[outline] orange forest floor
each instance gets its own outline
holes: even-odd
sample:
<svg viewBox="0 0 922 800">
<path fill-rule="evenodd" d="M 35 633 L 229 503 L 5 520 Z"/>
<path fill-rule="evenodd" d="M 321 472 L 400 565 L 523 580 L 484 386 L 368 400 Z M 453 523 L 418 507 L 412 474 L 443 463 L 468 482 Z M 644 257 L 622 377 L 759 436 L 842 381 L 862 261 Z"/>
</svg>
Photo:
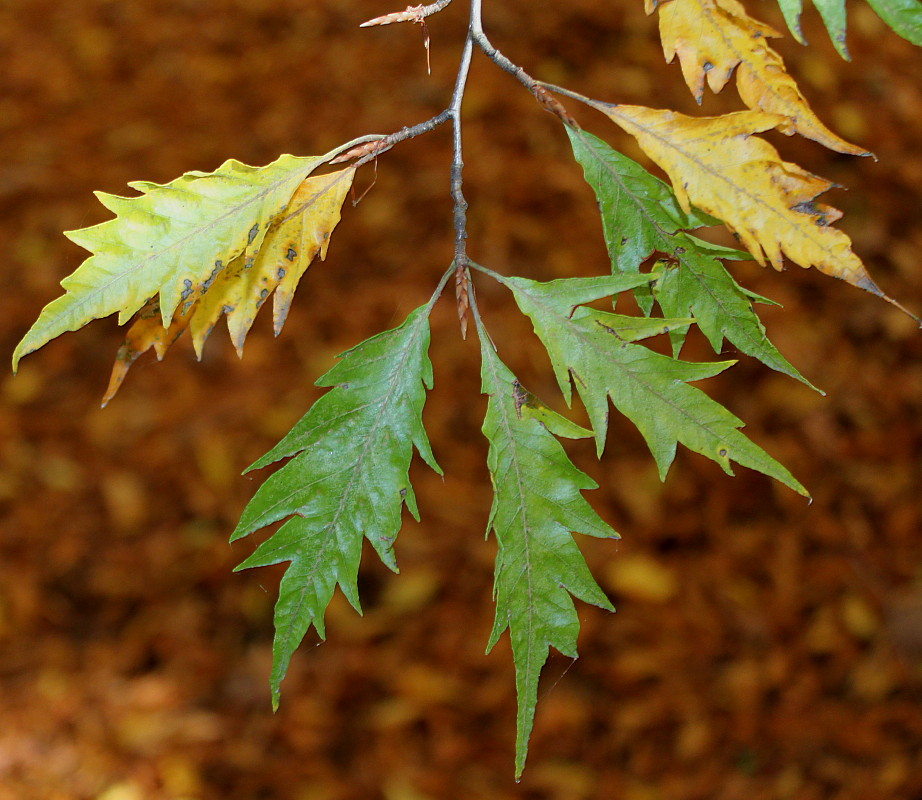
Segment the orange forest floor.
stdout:
<svg viewBox="0 0 922 800">
<path fill-rule="evenodd" d="M 663 485 L 637 432 L 617 418 L 601 464 L 585 442 L 567 446 L 576 462 L 602 485 L 588 497 L 624 539 L 579 542 L 618 610 L 614 616 L 580 604 L 580 660 L 552 655 L 544 674 L 529 761 L 521 784 L 512 782 L 515 698 L 508 643 L 483 655 L 491 624 L 492 542 L 483 539 L 490 502 L 475 337 L 462 341 L 449 297 L 433 313 L 434 382 L 424 418 L 446 479 L 413 467 L 423 524 L 408 521 L 396 545 L 402 575 L 393 577 L 368 554 L 362 572 L 363 619 L 335 598 L 322 647 L 312 632 L 292 662 L 277 715 L 270 711 L 268 678 L 277 569 L 232 573 L 254 544 L 226 540 L 257 481 L 239 473 L 282 435 L 318 395 L 311 383 L 341 351 L 398 320 L 427 297 L 451 258 L 450 132 L 444 129 L 401 145 L 358 174 L 358 190 L 377 182 L 358 207 L 347 206 L 326 261 L 310 268 L 278 341 L 264 311 L 239 363 L 224 333 L 216 331 L 200 365 L 182 340 L 162 363 L 142 358 L 109 408 L 98 407 L 122 333 L 111 318 L 62 337 L 24 361 L 18 377 L 0 381 L 0 800 L 505 800 L 918 799 L 922 791 L 922 336 L 892 307 L 845 284 L 795 267 L 781 275 L 746 262 L 732 267 L 741 283 L 784 304 L 762 315 L 779 349 L 826 394 L 826 398 L 727 349 L 741 364 L 705 388 L 747 422 L 747 433 L 790 468 L 813 494 L 813 505 L 742 467 L 735 478 L 683 451 Z M 417 26 L 358 29 L 358 22 L 400 8 L 375 0 L 173 0 L 162 2 L 18 0 L 0 6 L 0 237 L 4 245 L 0 352 L 7 354 L 85 254 L 60 234 L 108 218 L 90 192 L 125 193 L 128 180 L 169 181 L 188 169 L 213 170 L 228 157 L 263 165 L 282 153 L 317 154 L 364 133 L 386 133 L 431 117 L 447 103 L 467 13 L 461 1 L 430 21 L 432 76 Z M 851 64 L 838 60 L 812 8 L 805 15 L 809 49 L 787 37 L 776 44 L 816 112 L 837 132 L 875 152 L 879 161 L 837 155 L 803 139 L 771 138 L 785 157 L 850 189 L 829 193 L 858 252 L 881 287 L 919 314 L 922 303 L 922 53 L 883 29 L 867 8 L 849 5 Z M 508 76 L 476 57 L 465 103 L 465 174 L 471 256 L 498 271 L 538 278 L 605 273 L 607 261 L 595 204 L 558 123 Z M 697 109 L 675 65 L 664 65 L 656 25 L 639 3 L 486 1 L 484 17 L 493 41 L 533 74 L 600 99 L 710 114 L 741 107 L 732 85 Z M 543 398 L 556 394 L 546 361 L 502 289 L 483 281 L 479 300 L 510 365 Z M 583 125 L 635 157 L 637 148 L 601 115 L 573 107 Z M 774 3 L 749 10 L 784 29 Z M 685 356 L 712 359 L 703 340 L 692 338 Z"/>
</svg>

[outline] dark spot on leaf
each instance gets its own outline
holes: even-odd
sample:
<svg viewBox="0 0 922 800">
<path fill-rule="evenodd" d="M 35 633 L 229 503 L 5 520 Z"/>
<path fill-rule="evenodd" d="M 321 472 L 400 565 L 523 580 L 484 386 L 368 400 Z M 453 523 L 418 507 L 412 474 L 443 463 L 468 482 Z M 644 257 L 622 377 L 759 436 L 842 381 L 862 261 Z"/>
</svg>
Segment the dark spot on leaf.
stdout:
<svg viewBox="0 0 922 800">
<path fill-rule="evenodd" d="M 628 241 L 628 237 L 624 236 L 621 239 L 621 244 L 622 246 L 626 244 Z"/>
<path fill-rule="evenodd" d="M 277 272 L 277 276 L 278 280 L 282 280 L 284 277 L 286 273 L 285 269 L 280 267 Z"/>
<path fill-rule="evenodd" d="M 229 314 L 230 312 L 234 310 L 234 306 L 229 305 L 225 304 L 222 308 L 222 312 L 225 314 Z"/>
<path fill-rule="evenodd" d="M 622 337 L 612 328 L 607 326 L 600 322 L 598 322 L 599 326 L 619 340 L 624 341 Z"/>
<path fill-rule="evenodd" d="M 722 448 L 718 451 L 718 455 L 722 458 L 726 458 L 728 454 L 728 452 L 726 448 Z"/>
<path fill-rule="evenodd" d="M 407 493 L 407 489 L 406 488 L 402 488 L 399 493 L 401 498 L 402 498 L 406 497 Z"/>
<path fill-rule="evenodd" d="M 217 276 L 223 268 L 222 262 L 219 260 L 215 262 L 215 268 L 211 274 L 202 285 L 203 292 L 207 291 L 210 287 Z"/>
<path fill-rule="evenodd" d="M 188 279 L 183 280 L 184 288 L 180 296 L 181 300 L 184 301 L 188 299 L 191 294 L 192 290 L 192 280 Z"/>
<path fill-rule="evenodd" d="M 248 245 L 252 243 L 258 234 L 259 230 L 259 224 L 255 223 L 248 233 L 248 238 L 247 243 Z"/>
<path fill-rule="evenodd" d="M 293 248 L 289 248 L 286 253 L 286 257 L 289 261 L 293 262 L 297 257 L 297 252 Z M 280 272 L 284 272 L 281 269 Z"/>
<path fill-rule="evenodd" d="M 791 206 L 792 211 L 809 214 L 814 214 L 818 213 L 815 203 L 811 200 L 806 200 Z"/>
<path fill-rule="evenodd" d="M 222 269 L 224 265 L 221 259 L 215 261 L 214 265 L 216 269 L 217 270 L 218 270 Z"/>
<path fill-rule="evenodd" d="M 675 253 L 680 255 L 685 253 L 686 249 L 683 247 L 676 247 L 675 249 Z"/>
<path fill-rule="evenodd" d="M 259 297 L 262 301 L 263 300 L 267 297 L 269 293 L 267 289 L 262 289 L 260 292 Z"/>
<path fill-rule="evenodd" d="M 707 61 L 705 61 L 702 67 L 703 71 L 706 73 L 711 71 L 714 67 L 714 66 L 711 62 Z"/>
<path fill-rule="evenodd" d="M 525 403 L 527 399 L 527 394 L 521 385 L 518 380 L 514 380 L 512 385 L 513 389 L 513 398 L 515 410 L 518 417 L 521 417 L 521 408 Z"/>
</svg>

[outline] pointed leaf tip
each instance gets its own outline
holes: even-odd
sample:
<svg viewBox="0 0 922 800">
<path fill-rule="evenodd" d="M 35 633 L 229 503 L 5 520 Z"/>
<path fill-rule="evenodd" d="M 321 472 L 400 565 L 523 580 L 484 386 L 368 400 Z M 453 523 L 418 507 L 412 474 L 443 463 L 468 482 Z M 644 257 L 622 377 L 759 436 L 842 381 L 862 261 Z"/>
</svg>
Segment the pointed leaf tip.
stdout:
<svg viewBox="0 0 922 800">
<path fill-rule="evenodd" d="M 237 570 L 289 562 L 280 584 L 274 619 L 273 663 L 270 683 L 276 695 L 294 652 L 312 624 L 321 637 L 325 636 L 323 616 L 337 585 L 357 612 L 361 613 L 357 581 L 363 540 L 367 538 L 385 565 L 396 572 L 393 544 L 401 526 L 403 506 L 418 514 L 408 473 L 414 447 L 430 465 L 435 463 L 421 419 L 426 390 L 432 383 L 432 372 L 428 354 L 429 338 L 428 307 L 414 310 L 402 325 L 368 339 L 340 356 L 341 360 L 317 382 L 330 388 L 276 446 L 250 469 L 286 458 L 291 459 L 264 482 L 243 512 L 231 540 L 241 539 L 260 528 L 286 518 L 286 522 L 238 566 Z"/>
<path fill-rule="evenodd" d="M 553 434 L 585 436 L 588 432 L 552 411 L 523 387 L 496 354 L 479 319 L 475 317 L 480 338 L 482 391 L 489 397 L 482 431 L 489 442 L 488 462 L 494 493 L 488 529 L 495 533 L 497 544 L 494 591 L 496 613 L 488 644 L 488 652 L 507 629 L 510 633 L 516 676 L 517 710 L 516 735 L 516 776 L 522 775 L 537 701 L 538 679 L 551 647 L 575 658 L 579 622 L 571 596 L 610 610 L 611 603 L 593 579 L 570 532 L 602 538 L 617 538 L 617 534 L 595 513 L 581 494 L 597 484 L 574 466 Z"/>
</svg>

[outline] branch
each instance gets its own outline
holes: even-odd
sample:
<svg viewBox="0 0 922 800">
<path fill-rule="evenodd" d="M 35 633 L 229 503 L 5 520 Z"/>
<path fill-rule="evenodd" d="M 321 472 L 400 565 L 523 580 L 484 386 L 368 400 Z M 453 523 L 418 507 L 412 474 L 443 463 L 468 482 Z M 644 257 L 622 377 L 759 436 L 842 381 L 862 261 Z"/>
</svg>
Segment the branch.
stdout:
<svg viewBox="0 0 922 800">
<path fill-rule="evenodd" d="M 442 10 L 450 4 L 453 0 L 440 0 L 429 5 L 408 6 L 404 12 L 394 12 L 366 21 L 359 26 L 366 27 L 390 24 L 400 22 L 412 22 L 422 24 L 425 18 Z"/>
<path fill-rule="evenodd" d="M 359 167 L 369 162 L 398 143 L 429 132 L 450 119 L 452 115 L 451 108 L 447 108 L 435 116 L 421 123 L 411 126 L 406 126 L 398 131 L 385 136 L 378 136 L 355 147 L 331 160 L 330 164 L 340 163 L 356 159 L 354 166 Z"/>
<path fill-rule="evenodd" d="M 466 338 L 467 313 L 470 303 L 470 277 L 467 267 L 466 238 L 466 214 L 468 206 L 462 191 L 462 173 L 463 169 L 461 123 L 460 110 L 468 75 L 473 47 L 472 33 L 475 23 L 479 23 L 481 0 L 471 0 L 471 19 L 449 107 L 453 129 L 453 158 L 450 175 L 450 192 L 453 202 L 453 220 L 455 232 L 454 255 L 457 306 L 462 337 Z"/>
<path fill-rule="evenodd" d="M 579 129 L 579 125 L 562 103 L 558 100 L 538 81 L 531 76 L 521 67 L 515 64 L 498 50 L 490 41 L 483 30 L 482 21 L 478 12 L 477 19 L 472 21 L 470 34 L 478 48 L 495 64 L 512 75 L 529 90 L 546 110 L 552 113 L 568 126 Z M 478 7 L 481 0 L 476 0 Z"/>
<path fill-rule="evenodd" d="M 482 0 L 470 0 L 470 15 L 467 35 L 460 59 L 452 95 L 448 106 L 444 111 L 427 121 L 362 144 L 339 156 L 330 163 L 336 163 L 356 159 L 355 167 L 367 163 L 399 142 L 430 131 L 450 119 L 453 131 L 453 157 L 450 172 L 450 195 L 453 202 L 454 250 L 454 264 L 457 306 L 462 335 L 466 336 L 468 310 L 471 306 L 471 287 L 466 248 L 466 216 L 468 205 L 463 194 L 463 167 L 461 121 L 461 106 L 466 86 L 473 49 L 475 45 L 495 64 L 512 75 L 530 91 L 544 108 L 554 114 L 568 126 L 578 129 L 579 125 L 562 104 L 539 82 L 505 56 L 490 42 L 483 29 L 482 16 Z M 425 26 L 425 18 L 446 8 L 452 0 L 439 0 L 429 5 L 408 6 L 404 12 L 394 12 L 362 23 L 361 28 L 398 22 L 414 22 Z"/>
</svg>

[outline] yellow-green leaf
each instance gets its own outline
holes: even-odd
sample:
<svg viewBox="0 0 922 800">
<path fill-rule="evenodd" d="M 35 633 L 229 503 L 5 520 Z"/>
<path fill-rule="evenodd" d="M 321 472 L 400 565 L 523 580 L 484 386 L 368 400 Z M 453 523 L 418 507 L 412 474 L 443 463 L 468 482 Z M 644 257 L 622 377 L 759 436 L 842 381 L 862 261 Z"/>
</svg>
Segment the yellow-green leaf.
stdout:
<svg viewBox="0 0 922 800">
<path fill-rule="evenodd" d="M 76 330 L 94 319 L 118 313 L 121 325 L 153 298 L 158 298 L 163 328 L 168 328 L 180 303 L 189 304 L 200 288 L 207 288 L 226 265 L 239 255 L 255 256 L 273 220 L 285 210 L 297 188 L 312 171 L 338 153 L 340 148 L 326 155 L 310 157 L 283 156 L 266 167 L 252 167 L 231 159 L 212 173 L 190 172 L 166 185 L 142 182 L 128 184 L 142 194 L 132 198 L 96 193 L 103 205 L 117 215 L 114 219 L 66 235 L 93 254 L 74 272 L 62 281 L 65 294 L 48 304 L 13 354 L 14 371 L 20 359 L 66 331 Z"/>
</svg>

